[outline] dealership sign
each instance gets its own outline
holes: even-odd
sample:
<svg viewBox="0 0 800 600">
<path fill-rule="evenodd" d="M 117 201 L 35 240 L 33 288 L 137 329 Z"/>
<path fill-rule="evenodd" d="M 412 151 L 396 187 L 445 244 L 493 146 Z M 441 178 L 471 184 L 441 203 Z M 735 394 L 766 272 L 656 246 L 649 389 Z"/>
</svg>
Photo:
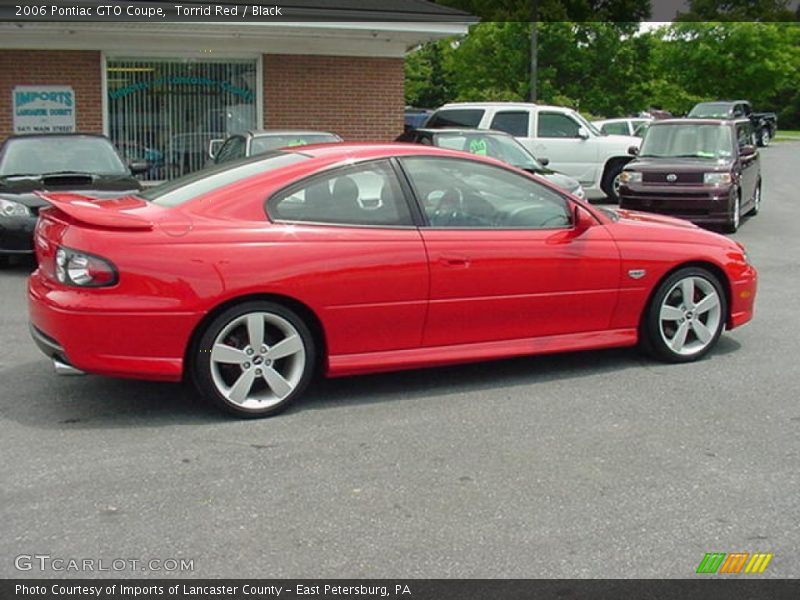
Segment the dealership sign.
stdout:
<svg viewBox="0 0 800 600">
<path fill-rule="evenodd" d="M 18 134 L 43 133 L 69 133 L 75 131 L 76 114 L 75 105 L 75 95 L 72 87 L 64 86 L 16 86 L 13 91 L 13 116 L 14 132 Z"/>
</svg>

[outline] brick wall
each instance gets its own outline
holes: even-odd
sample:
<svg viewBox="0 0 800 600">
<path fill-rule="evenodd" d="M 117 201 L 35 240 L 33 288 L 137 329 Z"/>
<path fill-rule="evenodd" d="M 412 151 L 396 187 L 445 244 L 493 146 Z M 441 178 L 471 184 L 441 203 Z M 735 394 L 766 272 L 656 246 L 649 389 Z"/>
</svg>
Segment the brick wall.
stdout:
<svg viewBox="0 0 800 600">
<path fill-rule="evenodd" d="M 100 51 L 62 51 L 0 50 L 0 141 L 13 133 L 13 111 L 12 89 L 18 85 L 67 85 L 73 87 L 76 97 L 76 127 L 79 132 L 102 133 L 101 56 Z"/>
<path fill-rule="evenodd" d="M 349 141 L 369 140 L 390 141 L 397 137 L 403 130 L 404 88 L 403 58 L 385 58 L 297 55 L 264 55 L 264 122 L 266 128 L 305 128 L 332 131 Z"/>
</svg>

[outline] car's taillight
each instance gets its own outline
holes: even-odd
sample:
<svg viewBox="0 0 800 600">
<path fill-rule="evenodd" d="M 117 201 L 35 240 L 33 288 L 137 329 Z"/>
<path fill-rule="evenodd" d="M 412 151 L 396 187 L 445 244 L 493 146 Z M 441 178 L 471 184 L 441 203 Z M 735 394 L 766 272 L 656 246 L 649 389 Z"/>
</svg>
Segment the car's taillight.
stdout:
<svg viewBox="0 0 800 600">
<path fill-rule="evenodd" d="M 117 271 L 109 261 L 89 254 L 63 247 L 59 247 L 55 255 L 55 277 L 62 284 L 80 287 L 102 287 L 114 285 L 117 281 Z"/>
</svg>

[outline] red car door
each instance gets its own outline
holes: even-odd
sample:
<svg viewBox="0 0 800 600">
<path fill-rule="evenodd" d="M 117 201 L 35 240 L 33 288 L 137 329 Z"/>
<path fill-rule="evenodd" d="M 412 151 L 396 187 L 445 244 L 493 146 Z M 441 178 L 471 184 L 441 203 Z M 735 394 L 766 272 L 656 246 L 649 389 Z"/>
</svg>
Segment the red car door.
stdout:
<svg viewBox="0 0 800 600">
<path fill-rule="evenodd" d="M 581 231 L 572 226 L 572 204 L 552 189 L 518 173 L 488 164 L 457 159 L 407 158 L 402 163 L 423 205 L 428 225 L 421 230 L 430 265 L 430 302 L 423 341 L 424 346 L 437 346 L 607 330 L 617 299 L 620 274 L 619 254 L 615 243 L 604 227 L 598 224 Z"/>
</svg>

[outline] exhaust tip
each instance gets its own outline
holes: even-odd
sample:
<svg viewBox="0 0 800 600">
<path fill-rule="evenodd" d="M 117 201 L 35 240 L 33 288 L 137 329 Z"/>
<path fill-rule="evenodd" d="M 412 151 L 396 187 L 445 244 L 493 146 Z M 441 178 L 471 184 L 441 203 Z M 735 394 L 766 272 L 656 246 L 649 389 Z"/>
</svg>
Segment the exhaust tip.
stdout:
<svg viewBox="0 0 800 600">
<path fill-rule="evenodd" d="M 57 375 L 64 376 L 69 376 L 84 375 L 84 372 L 74 367 L 59 360 L 54 358 L 52 359 L 54 368 Z"/>
</svg>

